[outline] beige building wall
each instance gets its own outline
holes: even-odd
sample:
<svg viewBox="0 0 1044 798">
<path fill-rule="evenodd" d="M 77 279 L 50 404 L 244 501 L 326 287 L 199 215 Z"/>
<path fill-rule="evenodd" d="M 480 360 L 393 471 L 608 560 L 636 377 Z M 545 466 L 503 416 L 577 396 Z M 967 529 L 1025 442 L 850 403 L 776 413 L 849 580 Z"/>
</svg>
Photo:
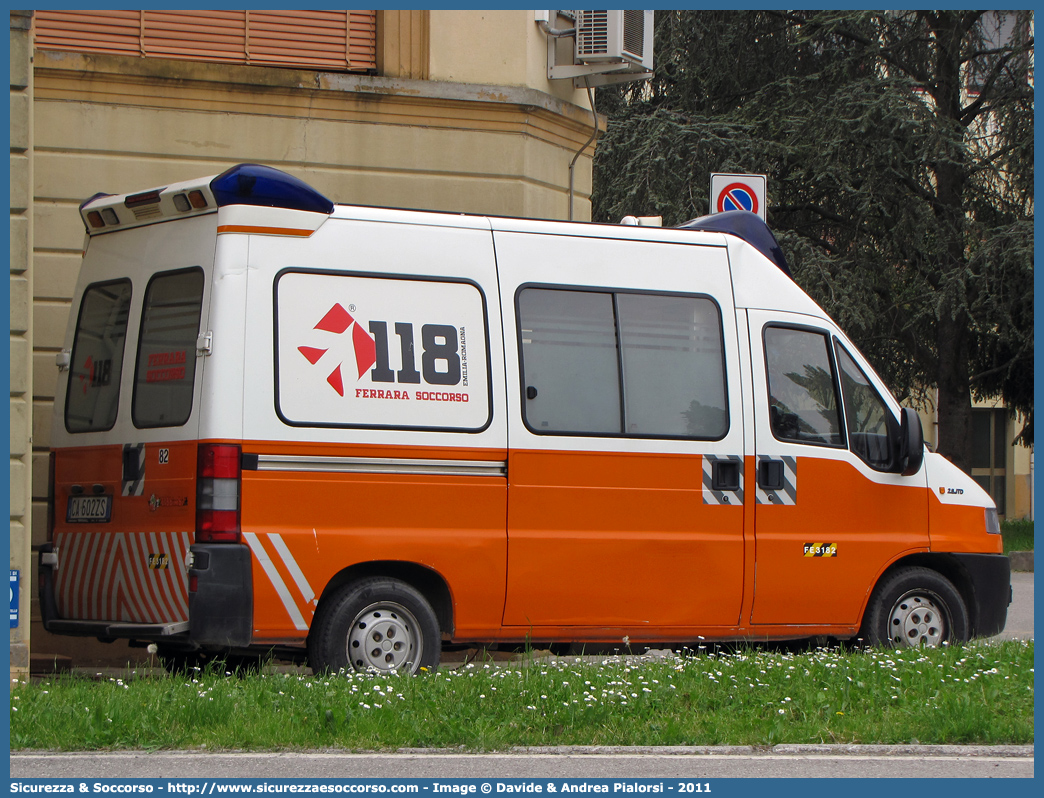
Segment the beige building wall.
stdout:
<svg viewBox="0 0 1044 798">
<path fill-rule="evenodd" d="M 537 25 L 533 10 L 489 11 L 447 11 L 426 12 L 431 15 L 431 80 L 527 86 L 536 88 L 562 100 L 589 108 L 586 92 L 574 89 L 571 80 L 548 81 L 547 76 L 547 37 Z M 572 23 L 563 17 L 554 23 L 559 28 L 570 27 Z"/>
<path fill-rule="evenodd" d="M 12 679 L 27 679 L 29 670 L 30 614 L 32 588 L 30 551 L 32 436 L 33 267 L 33 94 L 31 16 L 29 12 L 11 11 L 10 16 L 10 393 L 10 569 L 19 571 L 19 623 L 10 633 L 10 670 Z"/>
<path fill-rule="evenodd" d="M 95 192 L 124 193 L 214 174 L 240 162 L 261 162 L 297 175 L 336 202 L 516 216 L 567 219 L 569 163 L 594 130 L 586 92 L 574 90 L 571 82 L 546 80 L 547 43 L 530 11 L 381 11 L 377 19 L 378 76 L 37 50 L 34 63 L 35 173 L 31 181 L 36 235 L 34 283 L 21 307 L 32 316 L 30 365 L 28 336 L 21 336 L 22 358 L 18 362 L 12 337 L 12 385 L 24 384 L 23 406 L 33 397 L 33 544 L 46 540 L 47 462 L 57 371 L 54 358 L 63 345 L 85 235 L 77 205 Z M 128 658 L 125 644 L 102 645 L 90 639 L 49 636 L 38 625 L 34 631 L 34 653 L 68 654 L 84 664 Z M 577 161 L 575 219 L 590 219 L 592 147 Z M 28 470 L 28 452 L 18 464 Z M 12 436 L 12 469 L 17 448 Z M 31 592 L 25 579 L 26 608 Z"/>
</svg>

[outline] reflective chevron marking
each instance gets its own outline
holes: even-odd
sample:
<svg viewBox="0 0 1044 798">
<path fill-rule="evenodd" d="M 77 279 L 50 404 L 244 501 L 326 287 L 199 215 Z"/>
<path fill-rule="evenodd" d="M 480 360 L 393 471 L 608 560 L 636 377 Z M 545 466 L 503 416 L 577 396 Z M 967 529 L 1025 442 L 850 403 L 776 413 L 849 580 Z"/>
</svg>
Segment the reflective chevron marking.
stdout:
<svg viewBox="0 0 1044 798">
<path fill-rule="evenodd" d="M 187 573 L 184 564 L 191 537 L 189 532 L 138 533 L 78 531 L 57 534 L 54 540 L 60 567 L 55 572 L 55 587 L 59 613 L 62 618 L 73 620 L 99 620 L 139 623 L 170 623 L 188 621 Z M 149 558 L 165 555 L 169 562 L 168 568 L 149 568 Z"/>
<path fill-rule="evenodd" d="M 244 533 L 243 536 L 261 566 L 287 611 L 296 629 L 301 630 L 308 630 L 308 625 L 290 592 L 256 533 Z"/>
</svg>

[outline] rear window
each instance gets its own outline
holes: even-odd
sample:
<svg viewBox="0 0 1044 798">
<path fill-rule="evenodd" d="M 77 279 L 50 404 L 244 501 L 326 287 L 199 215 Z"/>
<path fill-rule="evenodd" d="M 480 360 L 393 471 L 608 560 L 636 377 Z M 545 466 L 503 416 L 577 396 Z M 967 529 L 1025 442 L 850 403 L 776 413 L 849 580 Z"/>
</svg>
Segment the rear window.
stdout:
<svg viewBox="0 0 1044 798">
<path fill-rule="evenodd" d="M 200 268 L 156 274 L 150 281 L 146 291 L 138 346 L 132 414 L 135 427 L 148 428 L 183 425 L 191 415 L 196 361 L 195 346 L 199 330 L 205 276 Z"/>
<path fill-rule="evenodd" d="M 131 294 L 131 284 L 129 279 L 89 285 L 82 298 L 73 345 L 71 367 L 65 409 L 65 428 L 71 433 L 102 431 L 111 429 L 115 423 L 118 407 L 121 375 Z"/>
</svg>

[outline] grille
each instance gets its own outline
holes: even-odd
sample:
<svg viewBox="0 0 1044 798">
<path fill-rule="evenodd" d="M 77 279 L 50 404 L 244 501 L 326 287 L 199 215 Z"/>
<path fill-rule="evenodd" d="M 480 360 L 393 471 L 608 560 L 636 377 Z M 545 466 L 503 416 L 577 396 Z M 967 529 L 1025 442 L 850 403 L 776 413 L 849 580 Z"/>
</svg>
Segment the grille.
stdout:
<svg viewBox="0 0 1044 798">
<path fill-rule="evenodd" d="M 624 51 L 640 58 L 644 56 L 644 27 L 645 15 L 642 10 L 624 10 L 623 15 L 623 47 Z"/>
<path fill-rule="evenodd" d="M 592 11 L 580 11 L 577 28 L 577 53 L 579 57 L 605 55 L 608 50 L 608 10 L 594 10 Z"/>
</svg>

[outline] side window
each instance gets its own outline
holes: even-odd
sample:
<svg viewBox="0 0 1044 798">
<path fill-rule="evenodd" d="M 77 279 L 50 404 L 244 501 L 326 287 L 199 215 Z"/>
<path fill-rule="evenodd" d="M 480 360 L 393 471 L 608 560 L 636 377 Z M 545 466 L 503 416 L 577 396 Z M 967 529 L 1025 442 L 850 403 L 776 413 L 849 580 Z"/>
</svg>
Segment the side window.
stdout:
<svg viewBox="0 0 1044 798">
<path fill-rule="evenodd" d="M 688 296 L 660 296 L 637 294 L 617 294 L 618 303 L 627 434 L 708 439 L 720 439 L 726 434 L 728 427 L 721 325 L 717 306 L 710 299 Z"/>
<path fill-rule="evenodd" d="M 890 412 L 863 372 L 847 352 L 838 344 L 837 355 L 845 406 L 845 416 L 850 448 L 856 455 L 873 468 L 887 471 L 892 462 L 888 423 Z"/>
<path fill-rule="evenodd" d="M 563 432 L 605 434 L 619 434 L 621 421 L 617 347 L 612 294 L 581 291 L 526 289 L 519 294 L 518 311 L 521 333 L 526 397 L 524 412 L 529 427 L 535 432 Z"/>
<path fill-rule="evenodd" d="M 525 288 L 518 293 L 518 306 L 524 391 L 524 421 L 534 433 L 676 438 L 722 439 L 728 427 L 720 310 L 706 297 L 539 288 Z"/>
<path fill-rule="evenodd" d="M 191 415 L 196 361 L 195 345 L 199 330 L 204 282 L 203 270 L 195 268 L 159 274 L 153 277 L 146 289 L 138 347 L 132 415 L 136 428 L 148 428 L 183 425 Z"/>
<path fill-rule="evenodd" d="M 766 327 L 764 336 L 768 383 L 770 420 L 773 434 L 780 441 L 829 446 L 843 446 L 837 390 L 826 334 L 814 331 L 779 327 Z"/>
<path fill-rule="evenodd" d="M 71 433 L 102 431 L 112 429 L 117 415 L 124 348 L 131 296 L 131 284 L 129 280 L 90 285 L 83 295 L 73 345 L 65 411 L 66 429 Z"/>
</svg>

